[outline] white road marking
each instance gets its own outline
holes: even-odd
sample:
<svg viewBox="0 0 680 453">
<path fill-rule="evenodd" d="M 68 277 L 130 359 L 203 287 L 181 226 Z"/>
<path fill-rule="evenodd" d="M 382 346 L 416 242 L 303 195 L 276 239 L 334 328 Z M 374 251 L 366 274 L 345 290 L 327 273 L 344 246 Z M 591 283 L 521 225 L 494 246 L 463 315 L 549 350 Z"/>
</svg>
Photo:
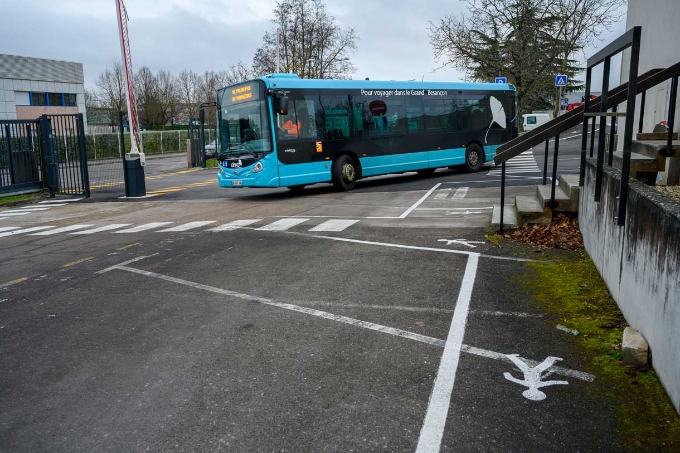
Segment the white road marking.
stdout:
<svg viewBox="0 0 680 453">
<path fill-rule="evenodd" d="M 478 259 L 478 254 L 471 254 L 468 259 L 446 342 L 438 371 L 430 397 L 427 410 L 421 431 L 416 451 L 417 453 L 432 452 L 439 452 L 446 421 L 450 406 L 450 399 L 454 384 L 459 361 L 472 292 L 477 271 Z"/>
<path fill-rule="evenodd" d="M 446 208 L 419 208 L 418 211 L 435 210 L 455 211 L 459 210 L 462 211 L 466 211 L 471 209 L 478 210 L 491 210 L 493 209 L 492 205 L 491 207 L 476 207 Z"/>
<path fill-rule="evenodd" d="M 471 241 L 464 239 L 457 239 L 453 240 L 443 239 L 439 239 L 438 242 L 444 242 L 447 244 L 445 245 L 450 245 L 455 244 L 465 246 L 471 248 L 476 248 L 476 246 L 471 244 L 484 244 L 484 242 L 482 241 Z"/>
<path fill-rule="evenodd" d="M 469 187 L 460 187 L 458 188 L 457 188 L 453 196 L 453 198 L 457 199 L 461 199 L 465 197 L 469 189 Z"/>
<path fill-rule="evenodd" d="M 449 193 L 450 192 L 446 191 L 440 190 L 434 197 L 435 201 L 436 200 L 446 199 L 448 197 Z"/>
<path fill-rule="evenodd" d="M 77 198 L 79 199 L 66 199 L 54 200 L 42 201 L 38 203 L 40 204 L 57 204 L 75 202 L 82 200 L 82 198 Z"/>
<path fill-rule="evenodd" d="M 519 173 L 528 173 L 541 172 L 537 164 L 532 151 L 528 150 L 511 159 L 506 162 L 506 174 Z M 498 165 L 490 170 L 486 175 L 502 175 L 502 167 Z"/>
<path fill-rule="evenodd" d="M 103 274 L 108 272 L 112 270 L 118 269 L 132 263 L 148 258 L 152 257 L 157 255 L 159 253 L 153 253 L 155 254 L 144 256 L 140 256 L 123 262 L 109 267 L 99 271 L 95 272 L 95 274 Z"/>
<path fill-rule="evenodd" d="M 272 223 L 256 229 L 258 230 L 263 231 L 284 231 L 292 227 L 305 222 L 309 220 L 308 218 L 283 218 L 285 219 L 278 220 Z"/>
<path fill-rule="evenodd" d="M 182 232 L 198 228 L 215 223 L 215 221 L 194 221 L 196 222 L 191 222 L 181 225 L 174 227 L 169 228 L 158 231 L 159 232 Z"/>
<path fill-rule="evenodd" d="M 50 228 L 54 228 L 54 226 L 36 226 L 38 227 L 33 227 L 14 231 L 10 231 L 2 233 L 0 233 L 0 237 L 12 236 L 15 235 L 45 230 Z"/>
<path fill-rule="evenodd" d="M 334 232 L 338 232 L 342 231 L 360 221 L 358 220 L 350 220 L 336 219 L 332 219 L 324 222 L 310 229 L 309 231 L 319 231 Z"/>
<path fill-rule="evenodd" d="M 0 227 L 0 232 L 9 231 L 15 230 L 21 228 L 19 227 Z"/>
<path fill-rule="evenodd" d="M 96 274 L 102 274 L 116 269 L 131 272 L 172 282 L 191 287 L 246 300 L 252 300 L 282 308 L 291 309 L 296 306 L 295 311 L 316 315 L 316 313 L 323 314 L 325 319 L 331 319 L 341 322 L 350 321 L 351 325 L 398 336 L 431 345 L 442 347 L 447 343 L 443 340 L 368 322 L 331 314 L 291 304 L 274 302 L 270 299 L 239 293 L 168 276 L 134 268 L 127 267 L 127 264 L 157 255 L 157 253 L 152 255 L 138 257 L 96 272 Z M 482 357 L 512 363 L 510 359 L 504 354 L 463 344 L 460 351 Z M 559 367 L 553 367 L 550 371 L 564 376 L 573 377 L 584 381 L 591 382 L 595 379 L 594 375 L 580 371 Z M 539 362 L 523 358 L 524 362 L 530 365 L 535 365 Z"/>
<path fill-rule="evenodd" d="M 300 305 L 305 305 L 353 309 L 386 310 L 417 312 L 440 314 L 449 314 L 455 310 L 432 307 L 400 306 L 390 305 L 358 304 L 335 302 L 325 302 L 303 301 L 297 303 Z M 490 311 L 488 310 L 470 310 L 468 314 L 473 315 L 496 316 L 505 316 L 525 318 L 543 318 L 545 315 L 538 313 L 516 312 Z"/>
<path fill-rule="evenodd" d="M 238 229 L 258 222 L 263 220 L 259 218 L 257 219 L 252 219 L 238 220 L 225 224 L 207 230 L 205 231 L 213 232 L 230 231 Z"/>
<path fill-rule="evenodd" d="M 34 233 L 30 235 L 45 236 L 61 233 L 64 232 L 72 231 L 85 228 L 93 226 L 89 224 L 75 224 L 77 225 L 72 225 L 47 231 L 43 231 L 38 233 Z"/>
<path fill-rule="evenodd" d="M 41 211 L 50 209 L 50 207 L 46 207 L 44 206 L 42 207 L 29 207 L 19 208 L 9 211 L 4 211 L 0 212 L 0 215 L 4 215 L 5 213 L 16 212 L 26 212 L 28 213 L 37 211 Z"/>
<path fill-rule="evenodd" d="M 455 211 L 453 212 L 448 212 L 444 215 L 465 215 L 478 214 L 482 214 L 482 211 Z"/>
<path fill-rule="evenodd" d="M 160 227 L 170 224 L 174 222 L 154 222 L 145 224 L 135 227 L 127 229 L 113 232 L 117 234 L 122 233 L 134 233 L 148 230 Z"/>
<path fill-rule="evenodd" d="M 405 218 L 423 202 L 441 185 L 441 183 L 437 183 L 436 185 L 429 190 L 426 194 L 410 207 L 403 213 L 398 217 L 400 218 Z"/>
<path fill-rule="evenodd" d="M 126 223 L 124 224 L 112 224 L 92 229 L 70 233 L 68 234 L 75 235 L 87 235 L 101 232 L 108 231 L 128 226 L 131 224 Z"/>
<path fill-rule="evenodd" d="M 523 397 L 533 401 L 540 401 L 546 399 L 546 394 L 538 388 L 554 385 L 568 385 L 568 381 L 558 381 L 554 380 L 548 381 L 541 381 L 543 372 L 548 370 L 556 361 L 560 361 L 563 359 L 556 357 L 548 357 L 538 365 L 531 367 L 519 358 L 518 354 L 505 355 L 524 373 L 524 380 L 517 379 L 507 372 L 503 374 L 506 379 L 510 381 L 528 387 L 523 393 Z"/>
<path fill-rule="evenodd" d="M 32 213 L 29 211 L 6 211 L 1 214 L 6 218 L 7 217 L 17 216 L 26 215 Z"/>
</svg>

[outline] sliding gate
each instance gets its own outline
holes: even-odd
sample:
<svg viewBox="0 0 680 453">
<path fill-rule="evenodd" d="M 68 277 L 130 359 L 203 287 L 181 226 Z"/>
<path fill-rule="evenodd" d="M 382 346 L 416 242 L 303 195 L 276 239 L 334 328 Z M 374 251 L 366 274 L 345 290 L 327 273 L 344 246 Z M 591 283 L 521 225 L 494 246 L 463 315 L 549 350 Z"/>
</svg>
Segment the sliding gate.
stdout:
<svg viewBox="0 0 680 453">
<path fill-rule="evenodd" d="M 25 190 L 42 189 L 43 185 L 41 174 L 41 143 L 38 120 L 0 120 L 0 194 Z"/>
</svg>

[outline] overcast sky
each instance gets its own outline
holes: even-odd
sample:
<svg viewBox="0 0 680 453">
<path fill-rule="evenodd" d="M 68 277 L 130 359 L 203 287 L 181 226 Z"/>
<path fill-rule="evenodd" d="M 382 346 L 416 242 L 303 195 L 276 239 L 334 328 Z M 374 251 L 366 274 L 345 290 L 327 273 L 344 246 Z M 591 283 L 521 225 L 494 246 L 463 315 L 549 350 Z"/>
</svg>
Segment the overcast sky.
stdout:
<svg viewBox="0 0 680 453">
<path fill-rule="evenodd" d="M 176 74 L 185 68 L 200 72 L 207 70 L 219 71 L 239 60 L 249 63 L 265 32 L 272 29 L 271 14 L 276 0 L 125 0 L 130 19 L 129 26 L 133 70 L 145 65 L 155 71 L 164 69 Z M 435 21 L 449 13 L 459 13 L 465 11 L 465 3 L 457 0 L 421 0 L 417 2 L 398 0 L 327 0 L 328 10 L 341 25 L 354 27 L 359 37 L 358 49 L 352 60 L 358 70 L 353 77 L 390 80 L 463 80 L 463 74 L 448 68 L 434 71 L 439 65 L 435 62 L 427 34 L 428 21 Z M 0 0 L 3 22 L 0 32 L 0 53 L 80 62 L 84 64 L 85 86 L 91 88 L 98 74 L 120 56 L 114 0 Z M 612 33 L 605 33 L 602 46 L 625 31 L 625 20 L 615 25 Z M 618 71 L 614 70 L 613 79 L 618 80 Z M 594 49 L 587 49 L 587 55 L 593 54 Z"/>
</svg>

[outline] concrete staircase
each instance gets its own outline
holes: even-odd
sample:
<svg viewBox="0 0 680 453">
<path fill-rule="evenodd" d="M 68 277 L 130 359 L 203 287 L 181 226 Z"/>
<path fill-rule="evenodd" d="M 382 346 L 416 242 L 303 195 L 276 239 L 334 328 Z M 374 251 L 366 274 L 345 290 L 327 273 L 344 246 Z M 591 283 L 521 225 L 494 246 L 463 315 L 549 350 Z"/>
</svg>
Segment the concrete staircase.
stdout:
<svg viewBox="0 0 680 453">
<path fill-rule="evenodd" d="M 549 223 L 552 219 L 553 212 L 578 212 L 579 202 L 579 175 L 568 174 L 559 176 L 559 183 L 555 189 L 555 205 L 551 210 L 550 205 L 551 185 L 538 185 L 535 196 L 516 196 L 514 203 L 506 203 L 504 211 L 504 229 L 515 228 L 528 224 Z M 500 228 L 500 204 L 494 205 L 492 217 L 492 230 L 497 232 Z"/>
<path fill-rule="evenodd" d="M 651 185 L 655 184 L 657 172 L 661 171 L 665 171 L 667 158 L 673 156 L 680 155 L 677 151 L 680 150 L 680 141 L 676 140 L 672 141 L 671 151 L 667 151 L 667 144 L 666 140 L 635 140 L 632 142 L 631 159 L 629 177 L 642 180 Z M 622 151 L 618 151 L 613 153 L 613 166 L 621 171 L 623 163 Z"/>
</svg>

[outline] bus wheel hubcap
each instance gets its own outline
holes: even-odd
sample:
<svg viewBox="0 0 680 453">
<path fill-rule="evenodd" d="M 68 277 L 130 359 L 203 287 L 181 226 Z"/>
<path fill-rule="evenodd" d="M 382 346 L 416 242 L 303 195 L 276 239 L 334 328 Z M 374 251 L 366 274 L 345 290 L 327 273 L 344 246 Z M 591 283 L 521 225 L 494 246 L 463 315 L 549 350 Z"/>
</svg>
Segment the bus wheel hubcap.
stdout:
<svg viewBox="0 0 680 453">
<path fill-rule="evenodd" d="M 346 163 L 343 167 L 342 174 L 343 178 L 347 181 L 350 182 L 354 181 L 355 177 L 355 171 L 353 165 Z"/>
<path fill-rule="evenodd" d="M 476 166 L 478 162 L 479 158 L 478 153 L 475 151 L 471 151 L 469 155 L 469 161 L 472 166 Z"/>
</svg>

